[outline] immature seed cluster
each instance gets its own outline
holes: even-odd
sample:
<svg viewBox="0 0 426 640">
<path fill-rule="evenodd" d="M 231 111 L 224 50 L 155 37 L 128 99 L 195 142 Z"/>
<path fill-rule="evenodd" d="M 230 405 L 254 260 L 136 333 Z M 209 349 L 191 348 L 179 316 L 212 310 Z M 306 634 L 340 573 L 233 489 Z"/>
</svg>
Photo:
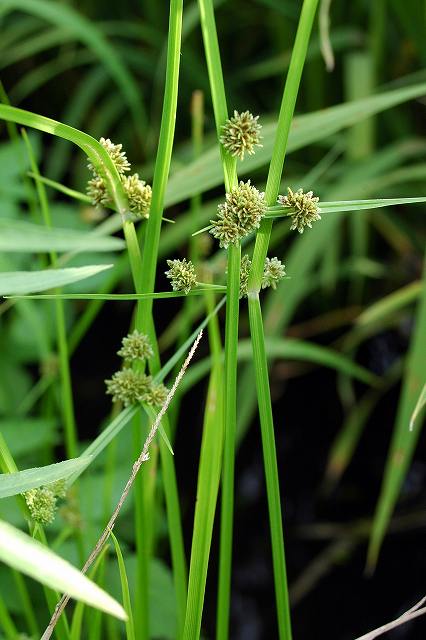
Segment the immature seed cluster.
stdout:
<svg viewBox="0 0 426 640">
<path fill-rule="evenodd" d="M 124 368 L 114 373 L 110 379 L 105 380 L 106 388 L 106 393 L 112 396 L 113 402 L 120 402 L 125 406 L 141 403 L 142 402 L 155 407 L 161 407 L 164 403 L 168 393 L 168 389 L 162 383 L 155 383 L 152 377 L 138 370 L 132 368 L 128 365 L 137 361 L 140 362 L 150 358 L 153 354 L 152 347 L 147 336 L 135 330 L 134 332 L 123 338 L 121 349 L 116 353 L 125 359 L 125 364 Z"/>
<path fill-rule="evenodd" d="M 124 151 L 122 149 L 122 145 L 112 143 L 110 139 L 100 138 L 100 143 L 108 153 L 116 168 L 119 174 L 128 199 L 130 211 L 136 219 L 145 218 L 149 217 L 149 211 L 151 203 L 152 191 L 150 186 L 140 179 L 138 174 L 126 175 L 130 170 L 131 166 Z M 102 205 L 107 206 L 112 206 L 112 200 L 107 190 L 103 177 L 98 174 L 94 166 L 88 162 L 88 167 L 94 176 L 88 181 L 87 188 L 87 194 L 90 198 L 94 206 Z"/>
<path fill-rule="evenodd" d="M 314 196 L 312 191 L 306 192 L 305 194 L 301 188 L 294 192 L 288 186 L 288 194 L 285 196 L 280 195 L 278 198 L 278 203 L 285 207 L 291 207 L 296 209 L 295 213 L 291 215 L 293 219 L 290 229 L 294 230 L 298 229 L 299 233 L 303 233 L 306 226 L 310 228 L 312 227 L 312 223 L 321 219 L 320 210 L 318 206 L 319 198 Z"/>
<path fill-rule="evenodd" d="M 191 260 L 186 260 L 185 258 L 181 260 L 177 259 L 171 260 L 167 260 L 167 263 L 170 269 L 164 273 L 171 281 L 172 289 L 175 291 L 184 291 L 187 295 L 191 289 L 194 288 L 197 282 L 195 268 Z"/>
<path fill-rule="evenodd" d="M 266 258 L 265 261 L 261 284 L 262 290 L 269 287 L 276 289 L 277 285 L 285 275 L 285 267 L 278 258 L 274 257 L 275 258 Z M 243 255 L 241 260 L 240 277 L 240 299 L 248 295 L 248 285 L 249 275 L 252 263 L 248 255 Z"/>
<path fill-rule="evenodd" d="M 64 479 L 39 488 L 30 489 L 23 494 L 31 516 L 34 521 L 44 525 L 47 525 L 53 522 L 57 509 L 57 500 L 65 497 L 66 493 L 66 485 Z"/>
<path fill-rule="evenodd" d="M 226 248 L 231 244 L 235 244 L 244 237 L 259 227 L 261 219 L 265 215 L 267 207 L 264 198 L 264 193 L 259 192 L 249 181 L 245 183 L 241 181 L 239 185 L 226 194 L 226 202 L 218 205 L 218 216 L 215 220 L 211 220 L 212 227 L 209 232 L 219 240 L 220 246 Z"/>
<path fill-rule="evenodd" d="M 259 116 L 254 117 L 249 111 L 240 113 L 235 110 L 233 117 L 229 118 L 222 127 L 222 134 L 220 137 L 220 141 L 228 152 L 233 156 L 243 160 L 246 152 L 250 155 L 254 154 L 256 146 L 262 147 L 260 143 L 261 138 L 260 134 L 261 126 L 258 122 Z"/>
</svg>

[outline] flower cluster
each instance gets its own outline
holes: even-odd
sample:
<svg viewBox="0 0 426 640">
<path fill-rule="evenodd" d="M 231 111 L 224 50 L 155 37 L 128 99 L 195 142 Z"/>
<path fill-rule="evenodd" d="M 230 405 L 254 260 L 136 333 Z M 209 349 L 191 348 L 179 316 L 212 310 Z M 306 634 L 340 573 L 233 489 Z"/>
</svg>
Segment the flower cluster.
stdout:
<svg viewBox="0 0 426 640">
<path fill-rule="evenodd" d="M 172 289 L 175 291 L 184 291 L 187 295 L 191 289 L 194 288 L 197 282 L 195 268 L 192 261 L 184 259 L 180 260 L 176 259 L 174 260 L 167 260 L 167 263 L 170 269 L 164 273 L 171 281 Z"/>
<path fill-rule="evenodd" d="M 120 402 L 126 407 L 133 404 L 137 404 L 142 402 L 155 407 L 161 407 L 167 398 L 168 390 L 163 384 L 154 382 L 152 376 L 146 374 L 139 370 L 126 366 L 130 363 L 139 362 L 150 358 L 153 354 L 152 347 L 147 336 L 135 330 L 134 332 L 123 338 L 121 349 L 116 353 L 125 359 L 126 367 L 114 373 L 110 379 L 105 380 L 107 394 L 112 396 L 113 402 Z"/>
<path fill-rule="evenodd" d="M 288 194 L 285 196 L 280 195 L 278 198 L 278 203 L 285 207 L 290 207 L 295 209 L 295 213 L 291 215 L 293 219 L 291 227 L 292 231 L 297 229 L 302 234 L 306 225 L 311 229 L 313 221 L 314 222 L 321 219 L 320 210 L 318 206 L 319 198 L 314 196 L 312 191 L 306 192 L 305 194 L 301 188 L 294 192 L 288 186 Z"/>
<path fill-rule="evenodd" d="M 261 284 L 262 290 L 269 287 L 276 289 L 277 285 L 285 275 L 285 267 L 278 258 L 274 257 L 275 258 L 266 258 L 265 261 Z M 240 277 L 240 299 L 248 295 L 248 285 L 249 275 L 252 263 L 248 255 L 243 255 L 241 260 Z"/>
<path fill-rule="evenodd" d="M 259 192 L 248 180 L 247 183 L 241 181 L 238 186 L 233 188 L 226 196 L 226 201 L 218 206 L 218 217 L 214 220 L 210 221 L 212 225 L 210 232 L 213 236 L 219 240 L 220 246 L 226 248 L 231 244 L 235 244 L 241 239 L 259 227 L 261 219 L 265 215 L 267 207 L 264 198 L 264 193 Z"/>
<path fill-rule="evenodd" d="M 146 218 L 149 216 L 149 211 L 151 203 L 152 191 L 150 186 L 140 179 L 138 174 L 126 175 L 130 170 L 131 166 L 121 145 L 112 143 L 110 139 L 100 138 L 100 143 L 108 153 L 116 168 L 120 177 L 129 202 L 129 208 L 135 219 Z M 87 188 L 87 194 L 91 199 L 93 206 L 112 206 L 112 201 L 103 178 L 91 163 L 88 163 L 88 167 L 94 176 L 88 181 Z"/>
<path fill-rule="evenodd" d="M 60 480 L 51 484 L 38 488 L 30 489 L 23 494 L 31 516 L 34 521 L 44 525 L 47 525 L 53 522 L 57 509 L 57 500 L 65 497 L 66 493 L 66 485 L 64 480 Z"/>
<path fill-rule="evenodd" d="M 261 147 L 260 142 L 261 138 L 260 134 L 261 126 L 258 122 L 259 115 L 255 117 L 248 111 L 239 113 L 235 109 L 233 117 L 229 118 L 221 128 L 223 133 L 220 137 L 220 142 L 230 154 L 243 160 L 246 152 L 250 155 L 254 154 L 254 148 L 257 146 Z"/>
<path fill-rule="evenodd" d="M 128 362 L 132 362 L 136 360 L 142 360 L 149 359 L 153 354 L 153 350 L 147 335 L 141 333 L 135 329 L 132 333 L 122 339 L 122 348 L 116 353 L 121 357 Z"/>
</svg>

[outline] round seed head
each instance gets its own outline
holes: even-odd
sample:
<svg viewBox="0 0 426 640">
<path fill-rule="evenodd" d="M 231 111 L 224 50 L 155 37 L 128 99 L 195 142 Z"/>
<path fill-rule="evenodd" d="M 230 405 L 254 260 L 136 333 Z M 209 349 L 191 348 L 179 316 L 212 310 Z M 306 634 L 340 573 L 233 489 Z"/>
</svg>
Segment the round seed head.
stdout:
<svg viewBox="0 0 426 640">
<path fill-rule="evenodd" d="M 222 127 L 222 134 L 220 137 L 220 141 L 231 156 L 237 157 L 243 160 L 246 152 L 250 155 L 255 153 L 255 146 L 263 146 L 260 143 L 261 138 L 260 134 L 261 126 L 258 122 L 259 115 L 255 117 L 248 111 L 240 113 L 235 110 L 233 117 L 229 118 Z"/>
<path fill-rule="evenodd" d="M 218 209 L 218 216 L 216 220 L 211 220 L 212 226 L 210 233 L 219 240 L 221 247 L 226 247 L 230 244 L 235 244 L 241 239 L 259 227 L 261 219 L 265 215 L 267 207 L 264 198 L 264 193 L 259 192 L 248 180 L 245 184 L 242 180 L 238 186 L 233 188 L 226 195 L 225 203 L 219 204 Z"/>
<path fill-rule="evenodd" d="M 135 404 L 146 400 L 148 394 L 152 383 L 152 377 L 143 373 L 129 368 L 125 368 L 115 373 L 110 379 L 104 381 L 107 388 L 106 393 L 112 396 L 113 403 L 120 401 L 124 406 Z"/>
<path fill-rule="evenodd" d="M 262 289 L 270 287 L 276 289 L 277 285 L 280 281 L 285 275 L 285 267 L 279 259 L 275 257 L 271 258 L 266 258 L 265 262 L 263 275 L 262 280 Z"/>
<path fill-rule="evenodd" d="M 299 233 L 303 233 L 306 226 L 312 229 L 312 223 L 321 219 L 320 210 L 318 206 L 319 198 L 314 196 L 312 191 L 306 192 L 305 194 L 301 188 L 294 192 L 289 186 L 287 196 L 280 195 L 277 200 L 282 206 L 295 208 L 296 210 L 292 216 L 293 220 L 290 228 L 294 230 L 298 229 Z"/>
<path fill-rule="evenodd" d="M 131 166 L 124 151 L 122 151 L 122 144 L 116 144 L 112 143 L 110 139 L 101 137 L 99 141 L 100 143 L 107 152 L 114 164 L 119 174 L 123 175 L 130 170 Z M 90 163 L 88 163 L 88 169 L 95 174 L 97 173 L 95 167 Z"/>
<path fill-rule="evenodd" d="M 135 218 L 148 218 L 151 203 L 152 191 L 151 186 L 144 181 L 139 179 L 139 175 L 136 173 L 129 176 L 125 176 L 122 178 L 123 186 L 128 198 L 129 206 L 130 211 L 134 214 Z"/>
<path fill-rule="evenodd" d="M 136 330 L 132 333 L 122 339 L 122 348 L 116 353 L 126 361 L 143 360 L 151 358 L 153 354 L 153 350 L 148 338 L 148 336 Z"/>
<path fill-rule="evenodd" d="M 49 487 L 38 488 L 32 489 L 24 493 L 24 497 L 32 518 L 34 521 L 44 525 L 50 524 L 54 520 L 57 507 L 55 494 Z"/>
<path fill-rule="evenodd" d="M 168 388 L 161 383 L 157 384 L 152 384 L 145 400 L 148 405 L 156 407 L 162 407 L 166 400 L 169 392 Z"/>
<path fill-rule="evenodd" d="M 164 273 L 171 281 L 172 289 L 175 291 L 183 291 L 187 294 L 191 289 L 195 287 L 197 281 L 196 276 L 195 268 L 193 264 L 190 260 L 182 259 L 183 260 L 176 259 L 174 260 L 167 260 L 167 263 L 170 269 Z"/>
</svg>

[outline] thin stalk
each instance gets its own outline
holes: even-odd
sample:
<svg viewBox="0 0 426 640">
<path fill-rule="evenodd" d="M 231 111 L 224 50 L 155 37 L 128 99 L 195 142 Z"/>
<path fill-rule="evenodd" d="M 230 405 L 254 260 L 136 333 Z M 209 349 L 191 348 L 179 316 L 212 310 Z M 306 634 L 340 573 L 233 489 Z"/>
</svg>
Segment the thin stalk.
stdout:
<svg viewBox="0 0 426 640">
<path fill-rule="evenodd" d="M 139 268 L 132 268 L 137 293 L 147 294 L 154 290 L 165 192 L 169 174 L 175 127 L 177 104 L 182 24 L 183 0 L 171 0 L 170 7 L 166 74 L 163 106 L 158 149 L 155 166 L 150 214 L 146 227 L 143 253 Z M 179 502 L 174 464 L 164 440 L 160 438 L 159 445 L 163 472 L 174 579 L 177 603 L 178 626 L 181 630 L 184 620 L 186 601 L 186 566 L 181 523 Z M 152 374 L 157 373 L 161 367 L 158 345 L 152 315 L 152 298 L 142 298 L 139 303 L 135 327 L 149 336 L 153 347 L 154 355 L 149 362 L 149 367 Z M 163 425 L 166 434 L 170 433 L 169 419 L 165 417 Z M 143 585 L 143 592 L 147 598 L 147 585 Z M 132 253 L 136 259 L 136 249 Z"/>
<path fill-rule="evenodd" d="M 216 636 L 218 640 L 227 640 L 229 633 L 229 618 L 231 586 L 234 493 L 235 446 L 237 383 L 237 355 L 239 312 L 239 288 L 241 257 L 241 244 L 229 246 L 228 253 L 227 301 L 226 308 L 224 374 L 224 449 L 222 483 L 220 545 L 217 621 Z M 228 112 L 213 5 L 212 0 L 199 0 L 200 17 L 218 139 L 221 133 L 221 128 L 228 118 Z M 228 192 L 238 184 L 235 158 L 226 153 L 221 144 L 220 149 L 224 174 L 225 187 Z"/>
<path fill-rule="evenodd" d="M 264 219 L 257 234 L 248 286 L 248 295 L 249 317 L 261 431 L 270 524 L 279 638 L 283 640 L 290 640 L 292 636 L 282 523 L 281 505 L 273 421 L 263 323 L 259 295 L 263 270 L 272 228 L 272 220 Z M 289 133 L 315 13 L 317 8 L 318 0 L 304 0 L 283 95 L 278 124 L 265 192 L 265 199 L 268 206 L 273 206 L 276 202 L 280 186 Z"/>
</svg>

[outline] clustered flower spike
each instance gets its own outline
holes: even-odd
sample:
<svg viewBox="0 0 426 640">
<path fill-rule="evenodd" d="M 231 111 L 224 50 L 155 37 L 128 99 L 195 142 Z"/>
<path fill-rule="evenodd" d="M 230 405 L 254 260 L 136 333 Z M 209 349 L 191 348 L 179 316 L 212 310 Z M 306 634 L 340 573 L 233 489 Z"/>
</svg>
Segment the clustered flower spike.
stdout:
<svg viewBox="0 0 426 640">
<path fill-rule="evenodd" d="M 122 348 L 116 353 L 125 360 L 131 362 L 135 360 L 142 360 L 149 359 L 153 354 L 153 350 L 147 335 L 141 333 L 137 330 L 133 330 L 135 331 L 122 339 Z"/>
<path fill-rule="evenodd" d="M 261 126 L 258 122 L 259 115 L 255 117 L 248 111 L 240 113 L 234 109 L 234 115 L 226 121 L 226 122 L 221 128 L 223 133 L 220 137 L 220 141 L 225 148 L 232 156 L 237 157 L 243 160 L 246 152 L 250 155 L 255 153 L 254 147 L 261 146 L 260 142 L 261 138 L 260 134 Z"/>
<path fill-rule="evenodd" d="M 151 406 L 160 407 L 163 405 L 168 393 L 168 389 L 163 384 L 154 382 L 152 376 L 146 374 L 139 370 L 125 366 L 124 368 L 114 373 L 111 378 L 105 381 L 107 394 L 112 396 L 113 402 L 121 402 L 125 407 L 143 402 Z M 124 359 L 127 364 L 148 359 L 153 356 L 153 350 L 151 345 L 147 336 L 136 330 L 122 339 L 122 348 L 116 353 Z"/>
<path fill-rule="evenodd" d="M 261 285 L 262 289 L 270 287 L 276 289 L 278 283 L 285 275 L 285 267 L 278 258 L 274 257 L 275 258 L 266 258 L 265 261 Z M 241 260 L 240 277 L 240 298 L 246 297 L 248 293 L 248 283 L 249 275 L 252 263 L 248 255 L 243 255 Z"/>
<path fill-rule="evenodd" d="M 146 182 L 140 179 L 138 173 L 123 177 L 123 185 L 128 198 L 130 211 L 134 214 L 136 218 L 148 218 L 151 204 L 152 194 L 152 190 L 150 185 L 146 184 Z"/>
<path fill-rule="evenodd" d="M 270 287 L 275 290 L 278 284 L 282 279 L 285 275 L 285 267 L 280 260 L 276 257 L 270 258 L 266 257 L 265 262 L 262 280 L 262 289 Z"/>
<path fill-rule="evenodd" d="M 126 175 L 130 170 L 131 166 L 124 151 L 122 151 L 122 145 L 112 143 L 110 139 L 100 138 L 100 143 L 108 153 L 118 172 L 128 199 L 130 212 L 137 219 L 149 217 L 149 212 L 151 203 L 152 191 L 150 186 L 140 179 L 138 174 Z M 111 206 L 112 202 L 103 177 L 99 175 L 95 167 L 89 162 L 88 167 L 94 176 L 88 182 L 86 191 L 91 200 L 93 206 Z"/>
<path fill-rule="evenodd" d="M 191 289 L 194 288 L 197 282 L 195 268 L 192 261 L 184 259 L 167 260 L 167 263 L 170 269 L 164 273 L 171 281 L 172 289 L 175 291 L 184 291 L 187 295 Z"/>
<path fill-rule="evenodd" d="M 282 206 L 295 208 L 296 210 L 292 216 L 293 220 L 290 228 L 294 230 L 298 229 L 299 233 L 303 233 L 306 226 L 312 229 L 312 223 L 321 219 L 320 210 L 318 206 L 319 198 L 314 196 L 312 191 L 306 192 L 305 194 L 301 188 L 294 192 L 289 186 L 287 196 L 279 195 L 278 201 Z"/>
<path fill-rule="evenodd" d="M 231 244 L 236 244 L 239 240 L 258 228 L 267 208 L 264 198 L 264 193 L 259 192 L 248 180 L 247 183 L 241 181 L 238 186 L 233 188 L 226 196 L 225 203 L 219 204 L 218 209 L 218 216 L 215 220 L 211 220 L 212 227 L 209 232 L 219 240 L 220 246 L 226 248 Z"/>
<path fill-rule="evenodd" d="M 47 525 L 53 522 L 57 511 L 57 498 L 61 499 L 65 497 L 66 493 L 66 485 L 65 480 L 60 480 L 51 484 L 38 488 L 30 489 L 23 494 L 31 516 L 34 521 L 44 525 Z"/>
</svg>

